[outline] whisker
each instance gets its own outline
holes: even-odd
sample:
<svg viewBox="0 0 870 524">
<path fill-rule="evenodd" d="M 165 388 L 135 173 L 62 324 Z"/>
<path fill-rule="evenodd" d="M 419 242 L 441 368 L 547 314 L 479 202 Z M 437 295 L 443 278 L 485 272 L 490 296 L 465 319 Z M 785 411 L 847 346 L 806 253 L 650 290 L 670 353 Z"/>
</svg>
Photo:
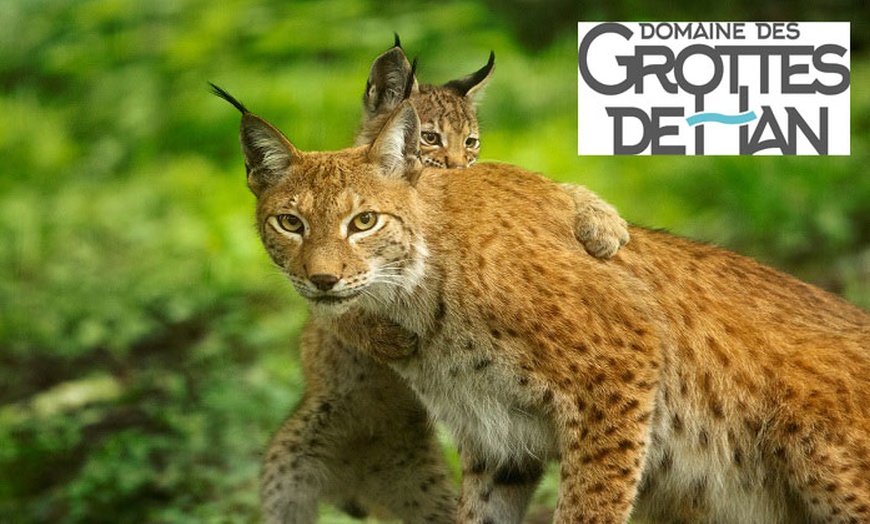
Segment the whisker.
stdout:
<svg viewBox="0 0 870 524">
<path fill-rule="evenodd" d="M 371 292 L 369 289 L 363 289 L 361 293 L 365 296 L 369 297 L 379 304 L 381 306 L 387 309 L 388 305 L 384 299 Z"/>
</svg>

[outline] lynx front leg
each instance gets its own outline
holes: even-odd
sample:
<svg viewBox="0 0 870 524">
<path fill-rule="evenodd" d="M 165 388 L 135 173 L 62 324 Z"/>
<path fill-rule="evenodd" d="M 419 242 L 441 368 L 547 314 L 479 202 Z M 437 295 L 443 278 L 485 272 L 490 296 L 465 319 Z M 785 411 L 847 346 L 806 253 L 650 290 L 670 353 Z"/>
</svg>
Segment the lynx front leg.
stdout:
<svg viewBox="0 0 870 524">
<path fill-rule="evenodd" d="M 374 377 L 360 384 L 354 395 L 306 398 L 272 440 L 264 460 L 261 504 L 264 520 L 269 523 L 312 523 L 316 521 L 319 504 L 328 501 L 353 517 L 362 518 L 372 514 L 389 518 L 397 518 L 407 523 L 450 523 L 454 521 L 456 499 L 441 450 L 424 410 L 403 384 L 389 383 Z"/>
<path fill-rule="evenodd" d="M 266 453 L 262 468 L 261 497 L 261 509 L 264 521 L 271 524 L 293 523 L 306 524 L 316 522 L 320 502 L 329 490 L 327 483 L 329 463 L 322 433 L 331 426 L 331 414 L 321 408 L 330 405 L 327 399 L 306 397 L 272 440 Z"/>
<path fill-rule="evenodd" d="M 560 184 L 561 189 L 573 198 L 575 203 L 576 213 L 574 224 L 574 232 L 576 237 L 590 254 L 598 258 L 609 258 L 615 254 L 620 247 L 629 241 L 629 233 L 626 221 L 619 214 L 615 208 L 587 189 L 581 186 L 570 184 Z"/>
<path fill-rule="evenodd" d="M 362 517 L 370 513 L 382 514 L 408 523 L 429 522 L 441 523 L 454 522 L 456 499 L 441 449 L 424 408 L 405 382 L 388 367 L 343 344 L 315 323 L 310 322 L 304 327 L 301 346 L 303 369 L 307 384 L 304 398 L 272 440 L 265 456 L 262 476 L 261 503 L 264 520 L 269 523 L 314 523 L 320 503 L 329 502 L 353 516 Z"/>
<path fill-rule="evenodd" d="M 635 501 L 649 444 L 653 404 L 653 385 L 642 388 L 612 388 L 605 385 L 595 389 L 592 397 L 570 397 L 574 402 L 566 402 L 560 427 L 561 456 L 560 469 L 560 489 L 554 523 L 610 524 L 627 522 Z M 623 377 L 634 376 L 634 372 L 624 372 Z"/>
<path fill-rule="evenodd" d="M 463 454 L 463 479 L 457 521 L 464 524 L 468 523 L 483 524 L 520 523 L 525 515 L 529 502 L 542 475 L 542 464 L 534 463 L 518 466 L 488 467 L 484 461 L 478 461 Z"/>
</svg>

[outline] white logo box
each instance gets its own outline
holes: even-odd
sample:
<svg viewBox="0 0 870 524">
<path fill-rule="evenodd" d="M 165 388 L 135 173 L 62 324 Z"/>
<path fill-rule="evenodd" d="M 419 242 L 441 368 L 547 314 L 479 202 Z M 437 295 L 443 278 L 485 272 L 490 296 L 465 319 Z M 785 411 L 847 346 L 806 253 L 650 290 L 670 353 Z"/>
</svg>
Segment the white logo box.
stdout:
<svg viewBox="0 0 870 524">
<path fill-rule="evenodd" d="M 661 154 L 684 155 L 848 155 L 850 151 L 850 24 L 846 22 L 620 22 L 578 23 L 578 154 L 583 155 L 640 155 Z"/>
</svg>

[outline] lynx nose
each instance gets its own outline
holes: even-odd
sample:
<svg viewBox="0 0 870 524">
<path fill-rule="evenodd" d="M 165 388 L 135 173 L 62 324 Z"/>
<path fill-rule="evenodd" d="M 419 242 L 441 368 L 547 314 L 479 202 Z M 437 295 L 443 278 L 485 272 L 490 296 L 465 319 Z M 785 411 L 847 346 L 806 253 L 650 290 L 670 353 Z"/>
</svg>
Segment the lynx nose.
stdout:
<svg viewBox="0 0 870 524">
<path fill-rule="evenodd" d="M 464 155 L 449 155 L 445 157 L 445 163 L 448 168 L 462 168 L 467 167 L 467 163 L 465 159 Z"/>
<path fill-rule="evenodd" d="M 316 274 L 310 276 L 309 279 L 320 291 L 327 291 L 333 288 L 334 286 L 339 280 L 337 276 L 329 274 Z"/>
</svg>

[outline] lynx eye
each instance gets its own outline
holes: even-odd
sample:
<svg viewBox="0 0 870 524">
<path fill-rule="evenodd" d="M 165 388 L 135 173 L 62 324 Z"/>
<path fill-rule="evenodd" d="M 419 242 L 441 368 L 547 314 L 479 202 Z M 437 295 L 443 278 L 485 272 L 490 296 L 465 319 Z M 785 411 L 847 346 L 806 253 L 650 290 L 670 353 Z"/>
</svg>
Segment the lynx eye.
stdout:
<svg viewBox="0 0 870 524">
<path fill-rule="evenodd" d="M 377 222 L 377 214 L 373 212 L 364 212 L 355 216 L 350 223 L 350 232 L 359 232 L 371 229 Z"/>
<path fill-rule="evenodd" d="M 291 214 L 276 215 L 276 220 L 280 228 L 291 233 L 303 233 L 304 225 L 300 218 Z"/>
<path fill-rule="evenodd" d="M 480 144 L 480 140 L 478 138 L 474 137 L 468 137 L 465 142 L 465 144 L 466 148 L 471 149 L 476 149 L 478 148 Z"/>
<path fill-rule="evenodd" d="M 439 133 L 431 131 L 421 131 L 421 138 L 424 143 L 428 145 L 436 146 L 441 145 L 441 138 Z"/>
</svg>

